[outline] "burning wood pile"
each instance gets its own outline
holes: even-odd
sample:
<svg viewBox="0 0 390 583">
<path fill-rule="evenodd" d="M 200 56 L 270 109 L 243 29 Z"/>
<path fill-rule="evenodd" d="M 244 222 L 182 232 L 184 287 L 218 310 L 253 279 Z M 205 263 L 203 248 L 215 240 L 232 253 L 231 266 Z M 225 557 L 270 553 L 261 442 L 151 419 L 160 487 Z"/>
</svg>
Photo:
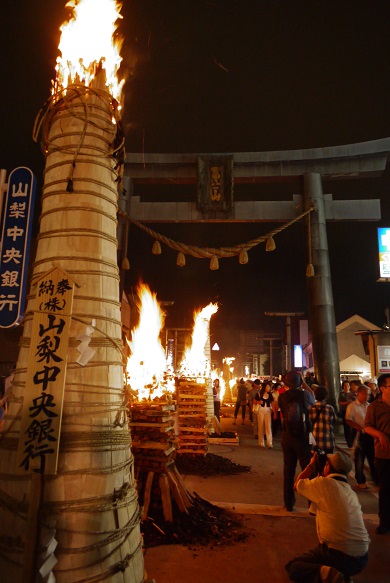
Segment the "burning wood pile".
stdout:
<svg viewBox="0 0 390 583">
<path fill-rule="evenodd" d="M 176 452 L 174 429 L 174 417 L 175 405 L 170 398 L 165 402 L 150 402 L 134 403 L 130 409 L 130 425 L 133 437 L 132 448 L 134 457 L 135 475 L 137 481 L 140 504 L 143 505 L 142 521 L 148 517 L 149 508 L 153 498 L 158 500 L 157 504 L 162 506 L 165 522 L 172 522 L 173 518 L 172 503 L 172 496 L 175 501 L 180 512 L 187 513 L 189 508 L 192 504 L 181 477 L 174 463 Z"/>
<path fill-rule="evenodd" d="M 180 381 L 177 391 L 177 402 L 178 416 L 179 438 L 178 453 L 183 454 L 206 455 L 208 446 L 207 397 L 207 386 L 204 384 L 199 384 L 194 380 L 189 380 Z"/>
<path fill-rule="evenodd" d="M 212 420 L 214 416 L 210 377 L 209 319 L 218 307 L 211 304 L 196 314 L 191 348 L 186 351 L 180 367 L 181 378 L 177 387 L 160 339 L 165 315 L 160 308 L 156 296 L 146 284 L 141 284 L 137 291 L 140 317 L 138 327 L 132 330 L 132 338 L 129 342 L 130 355 L 127 361 L 125 381 L 130 399 L 129 410 L 133 452 L 139 502 L 142 508 L 141 529 L 151 524 L 154 531 L 162 533 L 174 529 L 172 522 L 177 520 L 178 515 L 184 520 L 192 521 L 192 515 L 199 514 L 199 501 L 188 493 L 175 463 L 177 453 L 204 457 L 207 452 L 208 432 L 213 429 Z M 175 390 L 177 401 L 172 400 Z"/>
<path fill-rule="evenodd" d="M 164 472 L 169 464 L 173 461 L 176 451 L 174 443 L 174 434 L 173 413 L 175 409 L 174 403 L 146 403 L 134 403 L 130 409 L 130 420 L 129 424 L 131 428 L 132 438 L 132 450 L 135 457 L 135 468 L 150 471 Z"/>
</svg>

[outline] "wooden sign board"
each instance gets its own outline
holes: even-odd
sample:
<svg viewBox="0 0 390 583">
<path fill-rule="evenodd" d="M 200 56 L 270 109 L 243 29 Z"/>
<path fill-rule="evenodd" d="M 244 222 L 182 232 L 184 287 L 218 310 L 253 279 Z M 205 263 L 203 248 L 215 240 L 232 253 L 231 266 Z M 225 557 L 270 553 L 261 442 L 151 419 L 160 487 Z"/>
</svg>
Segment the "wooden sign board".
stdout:
<svg viewBox="0 0 390 583">
<path fill-rule="evenodd" d="M 75 282 L 61 269 L 55 267 L 37 281 L 36 306 L 33 318 L 30 349 L 27 366 L 26 384 L 23 405 L 20 437 L 17 458 L 17 471 L 21 473 L 34 473 L 47 475 L 56 474 L 57 466 L 66 371 L 69 337 Z"/>
<path fill-rule="evenodd" d="M 232 209 L 233 201 L 233 155 L 207 156 L 198 156 L 198 180 L 197 207 L 201 212 L 218 211 L 228 212 Z"/>
</svg>

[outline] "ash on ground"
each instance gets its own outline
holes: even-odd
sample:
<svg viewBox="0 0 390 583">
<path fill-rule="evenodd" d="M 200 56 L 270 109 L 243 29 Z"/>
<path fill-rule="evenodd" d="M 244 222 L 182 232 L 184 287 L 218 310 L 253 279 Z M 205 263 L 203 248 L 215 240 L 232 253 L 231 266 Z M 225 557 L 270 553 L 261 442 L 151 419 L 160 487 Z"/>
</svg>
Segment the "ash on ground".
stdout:
<svg viewBox="0 0 390 583">
<path fill-rule="evenodd" d="M 164 521 L 159 506 L 150 511 L 153 516 L 148 516 L 146 520 L 141 522 L 141 529 L 143 536 L 145 549 L 162 545 L 181 544 L 190 548 L 202 546 L 207 546 L 211 548 L 227 546 L 246 540 L 250 534 L 244 529 L 244 518 L 212 504 L 193 493 L 192 498 L 193 506 L 189 510 L 188 514 L 179 511 L 175 503 L 173 503 L 173 522 Z"/>
<path fill-rule="evenodd" d="M 246 466 L 234 463 L 233 461 L 218 455 L 208 453 L 204 456 L 182 454 L 177 456 L 175 460 L 176 466 L 181 474 L 190 475 L 197 475 L 203 477 L 221 475 L 231 475 L 251 471 L 251 466 Z"/>
</svg>

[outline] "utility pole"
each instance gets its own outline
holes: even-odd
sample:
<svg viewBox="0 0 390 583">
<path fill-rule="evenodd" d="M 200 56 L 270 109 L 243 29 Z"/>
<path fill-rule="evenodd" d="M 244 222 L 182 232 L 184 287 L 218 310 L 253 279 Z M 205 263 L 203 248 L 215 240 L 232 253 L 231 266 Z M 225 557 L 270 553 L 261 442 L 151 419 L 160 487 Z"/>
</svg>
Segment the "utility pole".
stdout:
<svg viewBox="0 0 390 583">
<path fill-rule="evenodd" d="M 291 317 L 299 317 L 305 314 L 302 312 L 264 312 L 266 316 L 270 316 L 285 317 L 286 319 L 286 343 L 287 347 L 286 354 L 286 369 L 291 371 L 292 366 L 291 361 L 291 357 L 292 353 L 291 348 Z"/>
</svg>

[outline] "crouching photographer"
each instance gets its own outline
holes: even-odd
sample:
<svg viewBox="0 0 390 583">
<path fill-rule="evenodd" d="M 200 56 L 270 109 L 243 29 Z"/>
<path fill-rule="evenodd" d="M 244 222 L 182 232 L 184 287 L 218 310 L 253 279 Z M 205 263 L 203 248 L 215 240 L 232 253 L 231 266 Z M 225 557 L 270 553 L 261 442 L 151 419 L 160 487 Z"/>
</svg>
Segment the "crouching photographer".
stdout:
<svg viewBox="0 0 390 583">
<path fill-rule="evenodd" d="M 364 524 L 362 510 L 356 494 L 348 484 L 348 475 L 353 467 L 349 458 L 340 452 L 326 454 L 320 450 L 314 452 L 308 466 L 299 474 L 294 485 L 295 490 L 310 501 L 310 512 L 316 516 L 316 526 L 319 543 L 317 547 L 291 560 L 286 566 L 291 581 L 305 583 L 333 583 L 352 582 L 351 577 L 363 570 L 368 561 L 368 551 L 370 540 Z"/>
<path fill-rule="evenodd" d="M 316 475 L 322 475 L 323 470 L 324 470 L 327 459 L 327 455 L 325 451 L 320 448 L 316 446 L 313 450 L 314 453 L 316 453 L 316 458 L 314 466 L 313 473 Z M 312 459 L 311 462 L 309 463 L 312 463 Z"/>
</svg>

